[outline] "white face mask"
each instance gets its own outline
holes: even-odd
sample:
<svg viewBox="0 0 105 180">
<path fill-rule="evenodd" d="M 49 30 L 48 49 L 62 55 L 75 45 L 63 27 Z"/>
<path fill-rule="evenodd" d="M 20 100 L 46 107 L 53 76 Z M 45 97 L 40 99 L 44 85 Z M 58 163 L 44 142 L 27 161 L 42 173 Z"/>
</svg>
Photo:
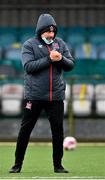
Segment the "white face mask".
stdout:
<svg viewBox="0 0 105 180">
<path fill-rule="evenodd" d="M 50 40 L 48 40 L 44 37 L 42 37 L 43 41 L 47 44 L 49 45 L 49 44 L 53 43 L 53 40 L 48 41 Z"/>
</svg>

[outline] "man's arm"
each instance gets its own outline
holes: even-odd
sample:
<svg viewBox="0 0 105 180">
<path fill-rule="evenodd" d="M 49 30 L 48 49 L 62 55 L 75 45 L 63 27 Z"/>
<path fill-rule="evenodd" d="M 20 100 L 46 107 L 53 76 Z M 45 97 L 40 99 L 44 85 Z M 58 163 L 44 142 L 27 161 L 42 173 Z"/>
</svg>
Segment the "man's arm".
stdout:
<svg viewBox="0 0 105 180">
<path fill-rule="evenodd" d="M 63 51 L 62 58 L 60 62 L 61 66 L 64 71 L 70 71 L 74 68 L 75 62 L 74 63 L 74 58 L 71 56 L 70 51 L 67 46 L 65 42 L 64 44 L 64 41 L 62 41 L 63 43 Z"/>
<path fill-rule="evenodd" d="M 68 55 L 64 55 L 66 54 L 66 51 L 65 54 L 62 56 L 61 65 L 63 70 L 66 71 L 71 71 L 74 67 L 75 63 L 74 60 L 70 54 L 68 57 Z M 67 53 L 67 54 L 69 53 L 67 51 Z"/>
<path fill-rule="evenodd" d="M 26 72 L 28 73 L 32 73 L 37 72 L 41 70 L 50 66 L 51 62 L 50 58 L 46 57 L 48 56 L 38 59 L 39 60 L 35 60 L 35 56 L 33 50 L 33 49 L 30 42 L 26 41 L 28 42 L 24 43 L 22 50 L 22 60 L 23 66 Z"/>
</svg>

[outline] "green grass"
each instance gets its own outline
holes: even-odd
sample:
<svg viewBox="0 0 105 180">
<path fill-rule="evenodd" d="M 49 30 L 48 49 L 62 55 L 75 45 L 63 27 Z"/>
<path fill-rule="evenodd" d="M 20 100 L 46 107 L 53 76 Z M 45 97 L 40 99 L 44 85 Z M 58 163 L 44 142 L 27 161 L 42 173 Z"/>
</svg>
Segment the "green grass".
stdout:
<svg viewBox="0 0 105 180">
<path fill-rule="evenodd" d="M 47 177 L 51 178 L 52 177 L 57 178 L 57 179 L 61 177 L 65 179 L 69 177 L 85 177 L 89 178 L 90 177 L 94 178 L 96 177 L 98 178 L 105 177 L 105 146 L 78 146 L 76 150 L 72 151 L 64 151 L 63 164 L 70 172 L 71 173 L 65 174 L 58 174 L 53 172 L 52 157 L 52 150 L 51 146 L 45 145 L 40 145 L 36 144 L 31 146 L 29 144 L 21 173 L 15 174 L 9 174 L 8 171 L 10 168 L 14 163 L 14 158 L 15 146 L 8 145 L 1 145 L 0 148 L 0 178 L 2 178 L 7 177 L 12 179 L 13 177 L 20 178 L 24 178 L 22 177 L 29 178 L 35 177 L 39 178 L 43 177 Z"/>
</svg>

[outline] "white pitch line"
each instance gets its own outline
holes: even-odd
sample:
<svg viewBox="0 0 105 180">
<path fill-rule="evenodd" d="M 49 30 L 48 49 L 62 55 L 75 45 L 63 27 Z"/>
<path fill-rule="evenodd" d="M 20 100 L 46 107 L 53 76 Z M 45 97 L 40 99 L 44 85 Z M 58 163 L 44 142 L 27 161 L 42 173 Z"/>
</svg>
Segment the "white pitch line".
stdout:
<svg viewBox="0 0 105 180">
<path fill-rule="evenodd" d="M 64 180 L 68 179 L 72 180 L 76 179 L 89 180 L 94 180 L 92 179 L 96 180 L 94 179 L 98 180 L 97 179 L 101 180 L 105 180 L 105 177 L 94 176 L 86 177 L 72 176 L 74 177 L 0 177 L 0 180 L 2 179 L 5 180 L 9 179 L 7 180 L 11 179 L 10 180 L 12 179 L 13 180 L 17 180 L 17 179 L 21 180 L 25 179 L 30 180 L 30 179 L 41 180 L 47 180 L 45 179 L 53 180 L 60 179 Z"/>
</svg>

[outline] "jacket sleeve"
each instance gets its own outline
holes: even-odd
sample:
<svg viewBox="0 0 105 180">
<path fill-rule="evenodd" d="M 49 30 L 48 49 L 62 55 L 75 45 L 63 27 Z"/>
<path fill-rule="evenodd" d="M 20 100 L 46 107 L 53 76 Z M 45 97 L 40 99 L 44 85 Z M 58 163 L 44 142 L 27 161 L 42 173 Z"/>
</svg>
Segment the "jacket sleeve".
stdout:
<svg viewBox="0 0 105 180">
<path fill-rule="evenodd" d="M 63 49 L 62 60 L 60 62 L 61 67 L 64 71 L 68 71 L 72 70 L 75 64 L 74 60 L 70 53 L 70 51 L 67 46 L 64 42 L 65 41 L 61 41 L 63 42 Z"/>
<path fill-rule="evenodd" d="M 26 41 L 23 46 L 22 49 L 22 62 L 24 69 L 27 73 L 32 73 L 37 72 L 46 68 L 50 66 L 51 62 L 51 61 L 47 56 L 39 59 L 35 59 L 35 55 L 33 51 L 33 48 L 30 42 Z"/>
</svg>

